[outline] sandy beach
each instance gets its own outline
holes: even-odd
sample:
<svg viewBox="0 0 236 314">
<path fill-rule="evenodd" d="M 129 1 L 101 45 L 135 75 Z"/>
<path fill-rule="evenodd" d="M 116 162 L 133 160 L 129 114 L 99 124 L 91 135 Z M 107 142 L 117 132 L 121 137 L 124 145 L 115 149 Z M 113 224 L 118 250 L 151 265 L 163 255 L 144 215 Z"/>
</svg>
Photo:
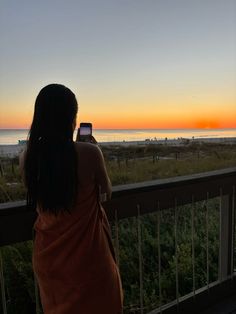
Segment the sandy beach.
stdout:
<svg viewBox="0 0 236 314">
<path fill-rule="evenodd" d="M 99 145 L 104 146 L 114 146 L 118 145 L 127 146 L 132 146 L 153 145 L 160 145 L 178 146 L 182 146 L 187 145 L 193 143 L 213 143 L 232 144 L 236 144 L 236 137 L 229 137 L 225 138 L 199 138 L 189 139 L 185 138 L 171 139 L 155 140 L 157 139 L 149 139 L 142 141 L 123 141 L 103 142 L 99 143 Z"/>
<path fill-rule="evenodd" d="M 104 146 L 135 146 L 156 145 L 160 145 L 178 146 L 182 146 L 187 145 L 193 143 L 207 143 L 236 144 L 236 137 L 228 137 L 226 138 L 202 138 L 186 139 L 182 138 L 176 139 L 164 139 L 162 140 L 148 139 L 144 141 L 120 141 L 106 142 L 102 142 L 98 143 L 101 147 Z M 0 143 L 0 157 L 6 157 L 13 158 L 17 156 L 24 150 L 25 146 L 25 144 L 6 145 L 1 145 Z"/>
</svg>

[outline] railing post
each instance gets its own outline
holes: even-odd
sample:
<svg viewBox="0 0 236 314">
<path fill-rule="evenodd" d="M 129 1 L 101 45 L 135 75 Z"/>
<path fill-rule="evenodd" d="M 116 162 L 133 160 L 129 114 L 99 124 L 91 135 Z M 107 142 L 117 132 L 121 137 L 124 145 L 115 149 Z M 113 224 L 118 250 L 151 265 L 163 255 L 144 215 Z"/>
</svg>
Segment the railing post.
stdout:
<svg viewBox="0 0 236 314">
<path fill-rule="evenodd" d="M 192 199 L 191 214 L 191 236 L 192 244 L 191 242 L 192 252 L 192 266 L 193 286 L 193 294 L 195 299 L 196 286 L 195 275 L 195 204 L 194 195 L 192 195 Z"/>
<path fill-rule="evenodd" d="M 234 265 L 234 261 L 235 255 L 234 257 L 235 240 L 235 212 L 236 208 L 235 195 L 235 185 L 233 186 L 232 197 L 232 203 L 231 201 L 232 207 L 232 219 L 231 226 L 232 230 L 231 241 L 231 269 L 230 267 L 231 278 L 233 278 L 234 270 L 235 272 Z"/>
<path fill-rule="evenodd" d="M 119 268 L 120 262 L 119 246 L 119 227 L 118 214 L 116 209 L 115 211 L 115 251 L 116 255 L 117 265 Z"/>
<path fill-rule="evenodd" d="M 232 264 L 232 241 L 233 227 L 232 220 L 233 216 L 232 199 L 232 194 L 228 195 L 223 195 L 221 190 L 220 197 L 220 236 L 219 259 L 219 280 L 222 281 L 228 278 L 231 274 L 232 267 L 231 262 Z"/>
<path fill-rule="evenodd" d="M 208 293 L 209 291 L 209 192 L 207 192 L 206 205 L 206 267 L 207 279 L 207 283 Z"/>
<path fill-rule="evenodd" d="M 161 273 L 161 254 L 160 231 L 160 224 L 161 216 L 160 205 L 158 201 L 157 221 L 157 232 L 158 250 L 158 268 L 159 286 L 159 305 L 160 313 L 162 313 L 162 290 Z"/>
<path fill-rule="evenodd" d="M 2 302 L 3 314 L 7 314 L 6 295 L 5 292 L 5 287 L 4 276 L 3 269 L 2 254 L 0 249 L 0 284 L 1 292 Z"/>
<path fill-rule="evenodd" d="M 179 304 L 179 282 L 178 265 L 178 238 L 177 234 L 178 234 L 177 230 L 178 226 L 178 214 L 177 199 L 175 199 L 174 216 L 174 225 L 175 243 L 175 264 L 176 270 L 175 268 L 176 274 L 175 272 L 176 286 L 176 293 L 177 307 Z"/>
<path fill-rule="evenodd" d="M 143 314 L 143 307 L 144 303 L 143 296 L 143 265 L 142 248 L 142 233 L 141 229 L 140 212 L 140 206 L 138 203 L 137 208 L 138 214 L 137 218 L 138 220 L 138 246 L 139 264 L 139 273 L 140 291 L 140 313 Z"/>
<path fill-rule="evenodd" d="M 39 292 L 38 283 L 35 273 L 34 275 L 34 282 L 35 294 L 36 310 L 36 314 L 40 314 L 41 313 L 40 306 L 40 297 Z"/>
</svg>

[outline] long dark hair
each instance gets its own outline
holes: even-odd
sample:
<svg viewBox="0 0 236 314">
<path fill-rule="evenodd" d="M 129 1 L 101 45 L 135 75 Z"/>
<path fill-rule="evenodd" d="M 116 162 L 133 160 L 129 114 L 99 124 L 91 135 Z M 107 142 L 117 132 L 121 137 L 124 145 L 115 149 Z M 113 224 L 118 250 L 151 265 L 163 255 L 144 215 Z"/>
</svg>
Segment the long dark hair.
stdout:
<svg viewBox="0 0 236 314">
<path fill-rule="evenodd" d="M 29 133 L 25 161 L 25 179 L 28 193 L 27 202 L 28 206 L 34 207 L 39 206 L 40 210 L 52 213 L 56 215 L 60 212 L 70 211 L 75 202 L 78 183 L 77 180 L 77 161 L 73 138 L 74 125 L 78 108 L 76 97 L 70 89 L 60 84 L 50 84 L 43 88 L 39 93 L 36 99 L 33 120 Z"/>
</svg>

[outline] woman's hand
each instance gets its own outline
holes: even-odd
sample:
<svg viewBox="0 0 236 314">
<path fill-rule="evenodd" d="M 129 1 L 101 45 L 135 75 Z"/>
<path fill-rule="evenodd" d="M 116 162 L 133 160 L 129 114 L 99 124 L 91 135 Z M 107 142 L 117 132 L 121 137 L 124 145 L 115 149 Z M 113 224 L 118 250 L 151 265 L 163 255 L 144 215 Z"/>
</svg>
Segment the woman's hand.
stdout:
<svg viewBox="0 0 236 314">
<path fill-rule="evenodd" d="M 97 144 L 98 144 L 95 138 L 91 135 L 90 138 L 90 143 Z"/>
<path fill-rule="evenodd" d="M 88 135 L 81 137 L 80 138 L 80 133 L 78 128 L 78 130 L 76 140 L 76 142 L 86 142 L 94 144 L 98 144 L 96 140 L 92 135 Z"/>
</svg>

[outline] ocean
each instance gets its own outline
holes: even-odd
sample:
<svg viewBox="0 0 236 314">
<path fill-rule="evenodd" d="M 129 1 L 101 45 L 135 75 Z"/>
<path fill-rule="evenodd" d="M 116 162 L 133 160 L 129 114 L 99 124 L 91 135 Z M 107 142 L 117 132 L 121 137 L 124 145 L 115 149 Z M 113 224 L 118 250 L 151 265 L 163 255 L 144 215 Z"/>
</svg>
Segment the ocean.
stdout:
<svg viewBox="0 0 236 314">
<path fill-rule="evenodd" d="M 232 129 L 94 129 L 93 134 L 97 141 L 100 142 L 128 141 L 143 141 L 147 139 L 153 139 L 162 140 L 166 138 L 168 139 L 189 138 L 187 139 L 198 138 L 221 138 L 236 137 L 236 128 Z M 0 129 L 0 145 L 5 145 L 18 144 L 19 140 L 27 140 L 28 130 L 26 129 Z M 77 131 L 76 130 L 74 134 L 74 138 L 75 140 Z"/>
</svg>

